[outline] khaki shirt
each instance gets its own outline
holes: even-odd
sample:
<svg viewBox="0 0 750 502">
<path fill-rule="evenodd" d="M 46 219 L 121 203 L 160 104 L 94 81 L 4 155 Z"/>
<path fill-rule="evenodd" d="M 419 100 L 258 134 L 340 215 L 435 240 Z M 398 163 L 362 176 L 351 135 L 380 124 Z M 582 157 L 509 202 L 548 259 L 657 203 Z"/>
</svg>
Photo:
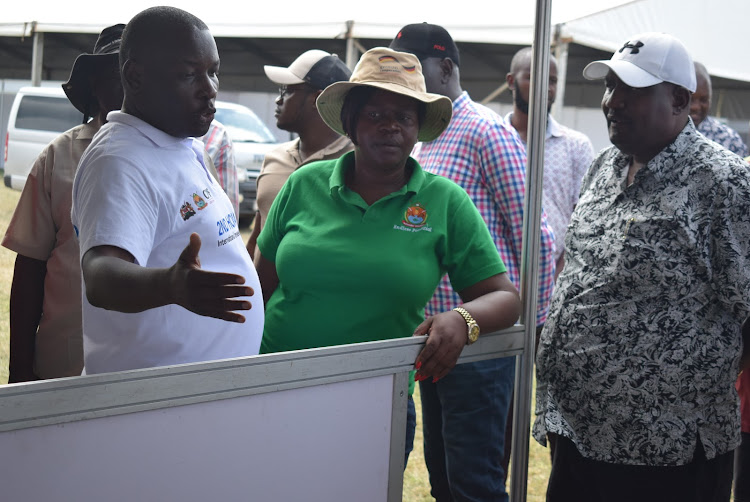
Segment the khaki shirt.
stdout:
<svg viewBox="0 0 750 502">
<path fill-rule="evenodd" d="M 53 140 L 42 152 L 33 165 L 2 243 L 4 247 L 30 258 L 48 262 L 44 286 L 43 313 L 36 337 L 34 371 L 42 379 L 80 375 L 83 367 L 82 323 L 81 316 L 81 275 L 79 257 L 79 248 L 71 220 L 72 183 L 80 158 L 101 125 L 97 118 L 86 124 L 70 129 Z"/>
<path fill-rule="evenodd" d="M 257 180 L 257 203 L 260 216 L 260 229 L 262 229 L 273 202 L 288 178 L 295 170 L 304 165 L 314 161 L 336 159 L 353 149 L 353 145 L 348 137 L 342 136 L 335 141 L 302 161 L 299 150 L 300 138 L 282 144 L 266 153 L 261 172 Z M 256 247 L 255 259 L 257 260 L 259 253 Z"/>
</svg>

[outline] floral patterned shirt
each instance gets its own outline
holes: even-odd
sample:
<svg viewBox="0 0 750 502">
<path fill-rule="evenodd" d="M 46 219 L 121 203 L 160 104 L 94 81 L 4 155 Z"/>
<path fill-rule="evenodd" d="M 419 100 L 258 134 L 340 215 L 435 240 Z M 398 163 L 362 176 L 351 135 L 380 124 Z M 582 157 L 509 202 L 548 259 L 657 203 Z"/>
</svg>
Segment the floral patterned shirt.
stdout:
<svg viewBox="0 0 750 502">
<path fill-rule="evenodd" d="M 696 129 L 702 134 L 709 139 L 718 143 L 725 148 L 742 157 L 748 156 L 748 149 L 741 137 L 737 132 L 713 117 L 707 116 Z"/>
<path fill-rule="evenodd" d="M 750 172 L 740 158 L 701 136 L 690 121 L 674 141 L 636 173 L 633 184 L 624 187 L 630 159 L 613 146 L 600 153 L 588 171 L 566 238 L 566 264 L 557 282 L 537 357 L 537 405 L 534 437 L 543 444 L 546 431 L 570 437 L 584 457 L 605 462 L 636 465 L 683 465 L 690 462 L 699 439 L 709 459 L 736 448 L 740 441 L 739 401 L 734 387 L 742 346 L 740 326 L 750 313 Z"/>
</svg>

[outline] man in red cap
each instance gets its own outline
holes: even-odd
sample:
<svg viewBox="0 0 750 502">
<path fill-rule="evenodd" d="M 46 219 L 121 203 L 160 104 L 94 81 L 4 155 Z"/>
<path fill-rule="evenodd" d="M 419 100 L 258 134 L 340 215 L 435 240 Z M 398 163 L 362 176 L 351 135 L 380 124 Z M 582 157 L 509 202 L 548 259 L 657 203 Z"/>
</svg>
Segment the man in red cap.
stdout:
<svg viewBox="0 0 750 502">
<path fill-rule="evenodd" d="M 75 61 L 70 77 L 63 88 L 70 101 L 83 115 L 83 124 L 69 130 L 59 136 L 43 150 L 32 167 L 19 201 L 2 243 L 4 247 L 17 252 L 10 301 L 11 328 L 10 335 L 9 383 L 81 375 L 83 364 L 81 317 L 81 286 L 78 245 L 70 219 L 72 183 L 80 158 L 95 134 L 106 120 L 107 113 L 120 108 L 123 98 L 118 61 L 118 54 L 124 24 L 118 24 L 104 29 L 96 42 L 93 53 L 80 55 Z"/>
<path fill-rule="evenodd" d="M 511 124 L 489 109 L 473 101 L 461 85 L 459 50 L 449 33 L 441 26 L 425 23 L 404 26 L 391 43 L 390 48 L 415 54 L 421 62 L 427 91 L 449 97 L 453 103 L 453 114 L 448 129 L 435 140 L 418 144 L 412 155 L 426 171 L 446 177 L 464 188 L 483 216 L 512 282 L 520 288 L 520 282 L 526 154 L 524 147 Z M 438 381 L 420 381 L 422 403 L 425 461 L 429 472 L 432 496 L 438 501 L 507 501 L 502 463 L 504 444 L 506 421 L 514 380 L 514 357 L 460 364 Z M 544 215 L 541 220 L 541 241 L 539 271 L 539 300 L 536 320 L 537 326 L 543 325 L 554 282 L 554 241 L 552 232 Z M 427 317 L 459 306 L 463 301 L 453 290 L 446 275 L 425 310 Z"/>
</svg>

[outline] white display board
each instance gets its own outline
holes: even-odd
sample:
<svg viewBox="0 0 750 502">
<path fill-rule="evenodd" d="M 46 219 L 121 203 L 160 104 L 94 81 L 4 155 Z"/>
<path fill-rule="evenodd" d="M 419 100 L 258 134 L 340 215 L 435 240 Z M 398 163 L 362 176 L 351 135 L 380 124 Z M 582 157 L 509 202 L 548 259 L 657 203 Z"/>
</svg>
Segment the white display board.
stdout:
<svg viewBox="0 0 750 502">
<path fill-rule="evenodd" d="M 0 386 L 0 501 L 110 502 L 127 501 L 315 501 L 400 502 L 402 491 L 408 374 L 426 338 L 417 337 L 177 366 Z M 460 362 L 515 355 L 523 350 L 523 328 L 515 327 L 500 334 L 489 334 L 464 350 Z"/>
<path fill-rule="evenodd" d="M 1 499 L 7 501 L 212 501 L 329 501 L 341 500 L 381 502 L 387 500 L 390 446 L 393 376 L 377 377 L 284 391 L 13 431 L 0 434 Z"/>
</svg>

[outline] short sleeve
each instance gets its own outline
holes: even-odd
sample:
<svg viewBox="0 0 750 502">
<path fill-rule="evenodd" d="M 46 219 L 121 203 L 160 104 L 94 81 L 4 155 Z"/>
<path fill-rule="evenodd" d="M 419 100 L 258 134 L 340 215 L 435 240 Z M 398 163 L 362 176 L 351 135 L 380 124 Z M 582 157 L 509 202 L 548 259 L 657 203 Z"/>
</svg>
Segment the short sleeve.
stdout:
<svg viewBox="0 0 750 502">
<path fill-rule="evenodd" d="M 592 144 L 588 137 L 581 135 L 578 140 L 575 155 L 576 162 L 575 171 L 573 174 L 573 182 L 575 185 L 572 191 L 573 199 L 573 205 L 577 204 L 583 180 L 594 159 L 595 155 L 594 149 Z"/>
<path fill-rule="evenodd" d="M 456 208 L 449 220 L 442 265 L 448 273 L 453 289 L 458 292 L 483 280 L 498 274 L 506 272 L 506 268 L 501 259 L 487 227 L 478 210 L 465 192 L 461 191 L 461 195 Z"/>
<path fill-rule="evenodd" d="M 52 203 L 49 187 L 52 169 L 54 162 L 54 151 L 49 145 L 38 157 L 32 167 L 2 243 L 3 246 L 24 256 L 42 261 L 48 260 L 55 245 L 57 229 L 54 221 Z"/>
<path fill-rule="evenodd" d="M 118 156 L 101 155 L 80 166 L 78 179 L 74 183 L 73 206 L 73 221 L 79 240 L 81 257 L 91 248 L 104 245 L 118 247 L 127 251 L 133 255 L 139 265 L 145 265 L 154 246 L 158 224 L 159 207 L 162 203 L 161 197 L 154 189 L 145 172 L 138 168 L 136 164 Z"/>
<path fill-rule="evenodd" d="M 710 256 L 714 288 L 726 309 L 742 321 L 750 315 L 750 238 L 750 179 L 745 172 L 741 172 L 745 167 L 735 167 L 729 178 L 722 181 L 719 185 L 720 189 L 715 196 L 713 219 L 711 226 Z"/>
</svg>

